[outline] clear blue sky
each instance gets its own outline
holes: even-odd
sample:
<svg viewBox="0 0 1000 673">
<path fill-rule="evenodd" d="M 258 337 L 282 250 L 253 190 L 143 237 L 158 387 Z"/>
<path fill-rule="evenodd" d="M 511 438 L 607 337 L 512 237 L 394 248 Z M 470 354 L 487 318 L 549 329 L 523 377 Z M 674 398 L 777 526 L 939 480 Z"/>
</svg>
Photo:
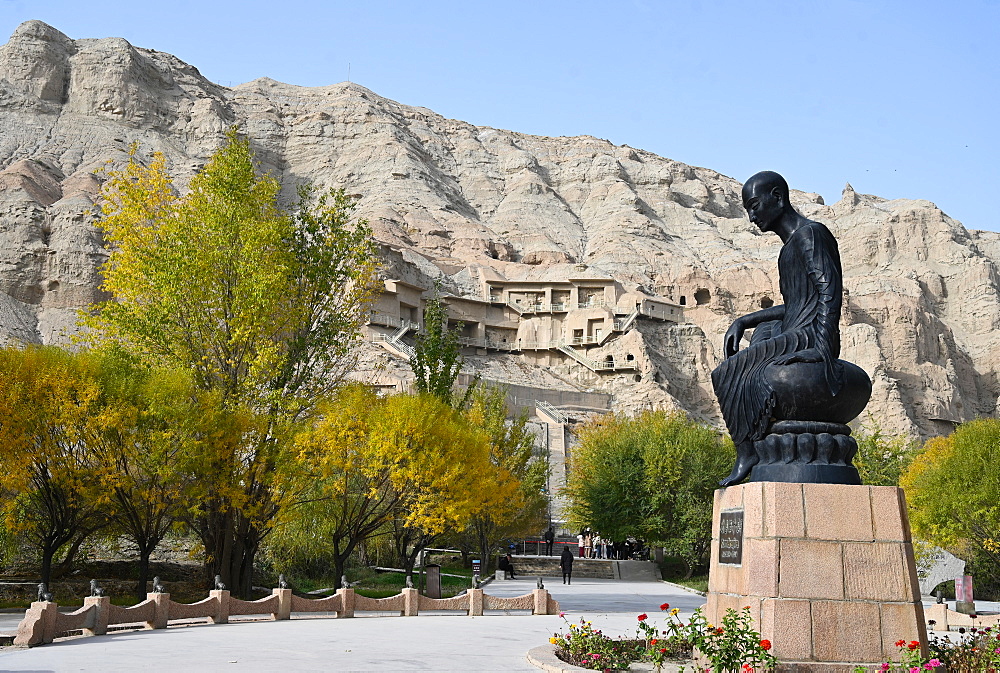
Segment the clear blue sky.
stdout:
<svg viewBox="0 0 1000 673">
<path fill-rule="evenodd" d="M 743 179 L 763 168 L 782 172 L 794 188 L 820 193 L 831 204 L 847 181 L 858 191 L 890 198 L 927 198 L 970 228 L 1000 230 L 997 203 L 1000 154 L 1000 0 L 909 1 L 809 0 L 716 1 L 624 0 L 612 2 L 546 0 L 494 2 L 427 0 L 421 2 L 202 0 L 96 3 L 77 0 L 0 0 L 0 41 L 26 19 L 41 19 L 74 38 L 121 36 L 136 45 L 173 53 L 218 83 L 233 85 L 263 76 L 298 85 L 327 85 L 349 79 L 392 99 L 476 124 L 550 136 L 590 134 Z"/>
</svg>

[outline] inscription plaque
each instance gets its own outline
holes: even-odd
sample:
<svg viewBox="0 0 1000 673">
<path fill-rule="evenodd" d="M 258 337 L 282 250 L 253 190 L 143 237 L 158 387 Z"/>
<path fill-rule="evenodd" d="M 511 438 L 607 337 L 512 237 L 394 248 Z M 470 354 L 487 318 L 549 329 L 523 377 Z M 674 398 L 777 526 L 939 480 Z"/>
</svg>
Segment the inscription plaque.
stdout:
<svg viewBox="0 0 1000 673">
<path fill-rule="evenodd" d="M 744 510 L 721 512 L 720 519 L 719 554 L 718 563 L 741 565 L 742 559 Z"/>
</svg>

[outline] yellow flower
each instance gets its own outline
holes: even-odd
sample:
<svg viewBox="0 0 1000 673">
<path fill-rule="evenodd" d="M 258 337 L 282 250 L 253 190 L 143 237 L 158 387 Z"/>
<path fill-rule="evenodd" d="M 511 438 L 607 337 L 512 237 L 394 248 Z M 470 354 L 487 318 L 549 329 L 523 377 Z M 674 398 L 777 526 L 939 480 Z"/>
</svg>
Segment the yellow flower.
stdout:
<svg viewBox="0 0 1000 673">
<path fill-rule="evenodd" d="M 679 608 L 673 608 L 670 613 L 671 615 L 675 616 L 679 614 Z"/>
<path fill-rule="evenodd" d="M 558 644 L 559 640 L 555 637 L 551 637 L 548 641 L 552 644 Z"/>
</svg>

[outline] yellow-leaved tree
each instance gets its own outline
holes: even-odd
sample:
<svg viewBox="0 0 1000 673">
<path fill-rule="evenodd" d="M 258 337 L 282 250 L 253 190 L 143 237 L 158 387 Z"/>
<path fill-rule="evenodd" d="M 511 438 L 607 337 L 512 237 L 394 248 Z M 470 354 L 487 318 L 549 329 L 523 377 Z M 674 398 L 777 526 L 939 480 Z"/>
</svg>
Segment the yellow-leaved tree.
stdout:
<svg viewBox="0 0 1000 673">
<path fill-rule="evenodd" d="M 48 584 L 52 578 L 54 558 L 62 549 L 64 558 L 63 564 L 68 566 L 79 546 L 90 534 L 106 525 L 107 517 L 98 505 L 97 465 L 85 442 L 102 404 L 100 387 L 93 359 L 75 357 L 57 347 L 23 349 L 0 349 L 0 461 L 0 488 L 3 492 L 3 513 L 10 529 L 23 536 L 39 551 L 41 581 Z"/>
<path fill-rule="evenodd" d="M 458 537 L 460 547 L 466 550 L 476 550 L 484 562 L 484 571 L 488 574 L 492 569 L 493 553 L 500 549 L 502 541 L 535 534 L 547 524 L 548 493 L 547 486 L 549 465 L 545 455 L 536 455 L 534 438 L 527 426 L 527 417 L 523 415 L 508 419 L 505 388 L 501 387 L 480 386 L 473 392 L 471 405 L 465 414 L 471 424 L 485 432 L 489 439 L 489 463 L 496 476 L 488 488 L 503 491 L 504 495 L 494 506 L 480 510 L 470 520 L 466 528 Z"/>
<path fill-rule="evenodd" d="M 363 386 L 350 386 L 322 408 L 322 418 L 311 429 L 298 436 L 302 454 L 298 464 L 315 466 L 315 472 L 299 475 L 311 485 L 312 502 L 277 531 L 271 556 L 276 560 L 301 558 L 303 553 L 330 557 L 338 586 L 348 559 L 358 545 L 376 535 L 389 533 L 394 517 L 405 525 L 435 534 L 462 527 L 475 513 L 494 506 L 512 494 L 509 489 L 497 485 L 501 480 L 490 462 L 488 437 L 464 419 L 463 415 L 432 395 L 395 395 L 382 398 Z"/>
<path fill-rule="evenodd" d="M 980 419 L 960 425 L 950 436 L 929 439 L 922 450 L 912 461 L 900 480 L 908 501 L 910 522 L 915 536 L 944 548 L 968 562 L 970 571 L 976 574 L 977 589 L 988 595 L 1000 591 L 1000 471 L 996 468 L 1000 460 L 1000 419 Z"/>
<path fill-rule="evenodd" d="M 284 489 L 280 473 L 297 455 L 289 449 L 296 424 L 309 416 L 318 400 L 336 388 L 348 368 L 352 346 L 378 278 L 375 248 L 367 223 L 351 218 L 352 203 L 342 190 L 319 192 L 301 188 L 299 204 L 288 212 L 278 204 L 279 182 L 257 169 L 249 141 L 231 129 L 225 143 L 191 181 L 186 194 L 175 192 L 162 155 L 155 154 L 147 167 L 134 146 L 123 170 L 109 170 L 102 191 L 102 227 L 111 253 L 102 273 L 111 301 L 95 306 L 85 320 L 91 341 L 98 346 L 114 344 L 152 364 L 189 370 L 197 388 L 218 394 L 221 409 L 245 420 L 240 438 L 226 437 L 206 448 L 197 472 L 207 492 L 188 517 L 205 545 L 207 576 L 218 574 L 238 595 L 250 595 L 254 557 L 281 509 L 297 501 L 298 494 Z"/>
</svg>

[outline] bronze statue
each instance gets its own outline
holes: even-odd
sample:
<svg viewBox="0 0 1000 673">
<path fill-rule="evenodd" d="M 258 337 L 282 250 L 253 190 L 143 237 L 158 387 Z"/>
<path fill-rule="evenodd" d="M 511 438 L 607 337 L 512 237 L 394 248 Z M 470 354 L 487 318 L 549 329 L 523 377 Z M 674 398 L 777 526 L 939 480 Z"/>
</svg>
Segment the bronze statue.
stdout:
<svg viewBox="0 0 1000 673">
<path fill-rule="evenodd" d="M 871 394 L 871 381 L 859 367 L 838 359 L 840 348 L 839 325 L 842 301 L 842 272 L 837 242 L 826 226 L 801 216 L 789 203 L 789 186 L 779 174 L 765 170 L 751 177 L 742 188 L 742 200 L 750 219 L 763 232 L 775 232 L 784 242 L 778 260 L 780 290 L 784 303 L 738 318 L 726 333 L 724 343 L 725 360 L 712 372 L 713 385 L 726 423 L 737 450 L 737 461 L 730 475 L 719 483 L 723 486 L 735 485 L 750 476 L 752 481 L 783 481 L 833 483 L 861 483 L 856 469 L 850 464 L 857 447 L 846 424 L 861 413 Z M 748 347 L 740 351 L 740 341 L 748 329 L 754 330 Z"/>
</svg>

